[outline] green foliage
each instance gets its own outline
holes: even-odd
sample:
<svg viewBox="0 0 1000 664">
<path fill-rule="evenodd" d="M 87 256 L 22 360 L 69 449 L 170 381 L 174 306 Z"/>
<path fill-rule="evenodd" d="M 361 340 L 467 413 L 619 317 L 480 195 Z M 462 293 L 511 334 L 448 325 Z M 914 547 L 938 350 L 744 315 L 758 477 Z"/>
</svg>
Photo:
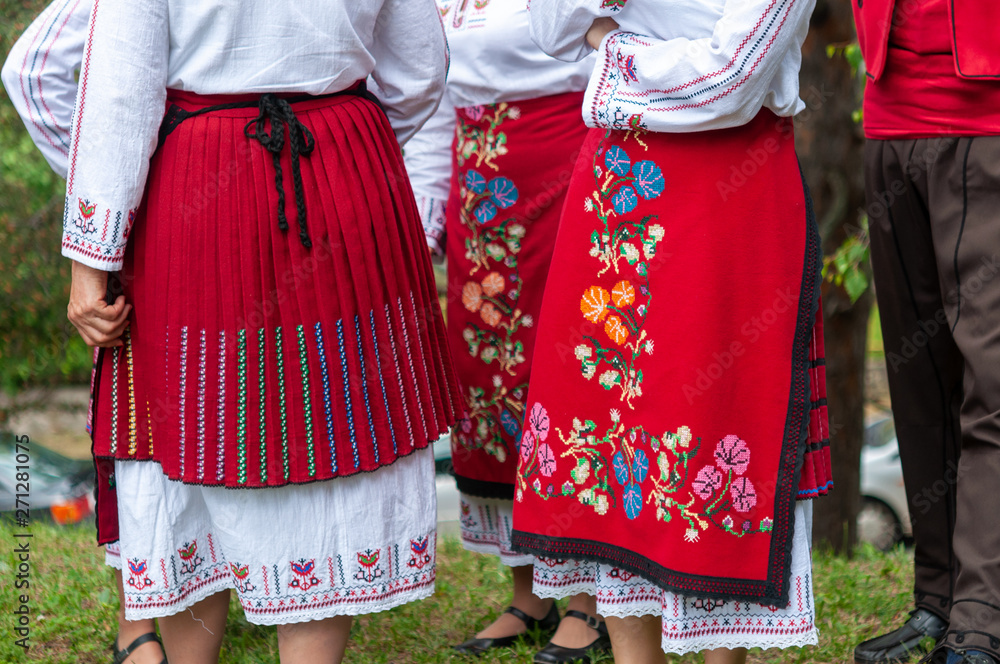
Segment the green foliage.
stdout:
<svg viewBox="0 0 1000 664">
<path fill-rule="evenodd" d="M 844 288 L 851 299 L 852 304 L 862 296 L 869 286 L 869 278 L 866 270 L 869 260 L 868 221 L 866 215 L 862 220 L 861 228 L 850 234 L 832 255 L 824 257 L 823 276 L 829 282 Z"/>
<path fill-rule="evenodd" d="M 831 44 L 827 46 L 827 57 L 832 58 L 838 55 L 843 56 L 851 67 L 852 76 L 855 76 L 864 71 L 864 61 L 858 42 L 852 42 L 848 44 L 842 45 Z"/>
<path fill-rule="evenodd" d="M 60 256 L 62 205 L 64 182 L 54 174 L 29 137 L 7 96 L 4 92 L 0 97 L 0 390 L 11 392 L 27 386 L 44 386 L 66 381 L 86 382 L 90 366 L 90 353 L 66 319 L 66 304 L 68 300 L 70 262 Z M 0 53 L 5 58 L 16 38 L 46 3 L 34 0 L 26 2 L 0 1 L 0 14 L 10 18 L 0 23 Z"/>
<path fill-rule="evenodd" d="M 479 660 L 453 655 L 449 646 L 464 640 L 496 618 L 510 600 L 511 573 L 493 557 L 468 553 L 455 537 L 442 537 L 439 544 L 436 592 L 433 597 L 385 612 L 361 617 L 354 622 L 346 663 L 445 664 L 488 664 L 513 663 L 528 664 L 545 639 L 537 637 Z M 117 603 L 111 573 L 103 564 L 103 551 L 95 546 L 92 524 L 64 528 L 38 523 L 31 525 L 31 651 L 27 656 L 12 643 L 13 613 L 5 609 L 0 617 L 0 661 L 15 664 L 28 661 L 46 664 L 95 664 L 109 661 L 108 648 L 115 636 Z M 814 551 L 814 573 L 819 645 L 801 649 L 750 651 L 748 664 L 829 664 L 852 661 L 853 647 L 859 642 L 903 623 L 912 599 L 912 553 L 900 548 L 886 555 L 864 546 L 851 559 Z M 274 628 L 249 624 L 233 599 L 220 662 L 224 664 L 277 663 L 277 640 Z M 0 606 L 18 606 L 13 582 L 16 557 L 11 527 L 0 523 L 0 581 Z M 670 663 L 691 664 L 703 661 L 699 655 L 670 656 Z M 602 664 L 612 663 L 609 656 L 596 660 Z"/>
<path fill-rule="evenodd" d="M 852 42 L 845 45 L 831 44 L 827 46 L 827 57 L 832 58 L 838 56 L 843 57 L 848 63 L 851 68 L 852 76 L 862 81 L 864 80 L 865 65 L 860 47 L 857 42 Z M 859 107 L 852 112 L 852 120 L 857 124 L 861 124 L 863 120 L 863 110 Z"/>
</svg>

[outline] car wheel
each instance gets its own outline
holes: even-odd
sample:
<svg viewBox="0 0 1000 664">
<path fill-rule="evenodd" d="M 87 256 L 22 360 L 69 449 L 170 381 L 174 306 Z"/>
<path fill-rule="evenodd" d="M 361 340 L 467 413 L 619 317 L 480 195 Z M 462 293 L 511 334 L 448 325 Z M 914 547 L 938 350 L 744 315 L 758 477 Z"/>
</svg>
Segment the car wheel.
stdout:
<svg viewBox="0 0 1000 664">
<path fill-rule="evenodd" d="M 858 533 L 860 541 L 868 543 L 883 552 L 891 550 L 896 544 L 902 540 L 902 532 L 899 520 L 889 506 L 879 500 L 871 498 L 864 498 L 862 506 L 858 516 Z"/>
</svg>

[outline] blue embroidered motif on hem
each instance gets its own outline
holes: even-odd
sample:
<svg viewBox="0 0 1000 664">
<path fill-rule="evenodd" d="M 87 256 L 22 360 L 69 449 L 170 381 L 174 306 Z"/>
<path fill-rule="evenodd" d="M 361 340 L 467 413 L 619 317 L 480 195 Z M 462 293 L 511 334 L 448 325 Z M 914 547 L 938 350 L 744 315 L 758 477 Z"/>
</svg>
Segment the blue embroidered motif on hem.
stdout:
<svg viewBox="0 0 1000 664">
<path fill-rule="evenodd" d="M 398 450 L 394 426 L 392 426 L 393 418 L 392 418 L 387 394 L 381 367 L 380 354 L 379 350 L 374 317 L 374 311 L 370 311 L 369 317 L 375 354 L 375 360 L 381 389 L 389 425 L 393 448 L 393 453 L 398 455 Z"/>
<path fill-rule="evenodd" d="M 323 385 L 323 392 L 325 415 L 329 444 L 331 465 L 331 472 L 336 473 L 338 468 L 336 453 L 332 411 L 332 407 L 328 368 L 326 356 L 324 339 L 320 322 L 317 322 L 314 327 L 321 370 L 321 377 Z"/>
<path fill-rule="evenodd" d="M 377 438 L 371 411 L 370 402 L 367 387 L 367 373 L 364 360 L 364 352 L 362 344 L 359 319 L 359 316 L 356 315 L 354 320 L 359 362 L 361 366 L 361 370 L 363 379 L 361 380 L 362 390 L 371 437 L 375 463 L 379 464 L 379 454 Z"/>
</svg>

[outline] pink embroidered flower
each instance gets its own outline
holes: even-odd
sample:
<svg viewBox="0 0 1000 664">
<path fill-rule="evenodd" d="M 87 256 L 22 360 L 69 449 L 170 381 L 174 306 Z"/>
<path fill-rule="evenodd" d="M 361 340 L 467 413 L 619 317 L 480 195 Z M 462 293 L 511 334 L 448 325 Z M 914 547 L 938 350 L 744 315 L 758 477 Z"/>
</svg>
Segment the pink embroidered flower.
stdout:
<svg viewBox="0 0 1000 664">
<path fill-rule="evenodd" d="M 726 435 L 717 445 L 714 456 L 720 468 L 724 471 L 732 471 L 738 475 L 743 475 L 747 470 L 750 458 L 750 450 L 744 440 L 735 435 Z"/>
<path fill-rule="evenodd" d="M 519 450 L 521 462 L 523 466 L 529 466 L 535 451 L 535 435 L 530 429 L 523 432 L 519 445 Z"/>
<path fill-rule="evenodd" d="M 730 491 L 734 507 L 737 511 L 746 513 L 756 505 L 757 499 L 755 488 L 749 479 L 744 477 L 739 477 L 732 485 Z"/>
<path fill-rule="evenodd" d="M 549 432 L 550 424 L 550 419 L 545 408 L 540 403 L 536 402 L 532 407 L 528 422 L 528 428 L 542 441 L 546 440 Z"/>
<path fill-rule="evenodd" d="M 711 498 L 715 491 L 721 487 L 723 479 L 721 473 L 713 466 L 704 466 L 698 473 L 692 484 L 695 493 L 704 500 Z"/>
<path fill-rule="evenodd" d="M 734 526 L 734 522 L 731 516 L 727 515 L 723 520 L 722 522 L 725 527 L 730 529 Z"/>
<path fill-rule="evenodd" d="M 546 477 L 551 477 L 556 468 L 556 460 L 553 452 L 550 446 L 546 443 L 542 443 L 538 449 L 538 460 L 540 472 Z"/>
<path fill-rule="evenodd" d="M 480 105 L 472 106 L 464 108 L 464 113 L 468 118 L 474 122 L 478 122 L 482 118 L 485 111 L 484 106 Z"/>
</svg>

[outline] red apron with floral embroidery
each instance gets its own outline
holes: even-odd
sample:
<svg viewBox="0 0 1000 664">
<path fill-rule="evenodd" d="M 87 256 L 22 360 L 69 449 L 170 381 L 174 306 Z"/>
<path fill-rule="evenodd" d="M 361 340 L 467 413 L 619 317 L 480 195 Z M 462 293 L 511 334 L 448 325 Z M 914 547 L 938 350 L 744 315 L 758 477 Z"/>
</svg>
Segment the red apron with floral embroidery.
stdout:
<svg viewBox="0 0 1000 664">
<path fill-rule="evenodd" d="M 665 589 L 695 595 L 786 605 L 796 495 L 819 495 L 830 487 L 823 454 L 802 463 L 807 447 L 825 450 L 826 417 L 818 304 L 821 259 L 817 229 L 795 156 L 791 122 L 763 111 L 745 127 L 682 135 L 593 130 L 587 139 L 568 191 L 541 313 L 524 432 L 520 444 L 514 520 L 514 547 L 543 556 L 597 560 L 640 574 Z"/>
<path fill-rule="evenodd" d="M 452 436 L 452 458 L 460 491 L 480 497 L 513 498 L 516 463 L 515 446 L 521 430 L 539 308 L 566 189 L 587 130 L 580 117 L 581 93 L 568 93 L 544 98 L 458 109 L 452 189 L 447 210 L 447 250 L 449 283 L 448 328 L 456 367 L 466 400 L 467 416 L 456 424 Z"/>
</svg>

